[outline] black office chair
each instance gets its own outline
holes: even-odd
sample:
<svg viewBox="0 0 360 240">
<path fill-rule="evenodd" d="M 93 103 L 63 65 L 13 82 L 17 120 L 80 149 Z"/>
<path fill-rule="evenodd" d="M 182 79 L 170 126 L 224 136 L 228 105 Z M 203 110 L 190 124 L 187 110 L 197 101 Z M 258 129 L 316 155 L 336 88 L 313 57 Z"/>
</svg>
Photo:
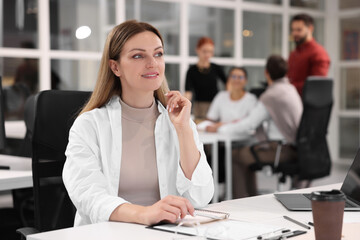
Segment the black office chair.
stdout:
<svg viewBox="0 0 360 240">
<path fill-rule="evenodd" d="M 261 82 L 261 86 L 260 87 L 252 88 L 248 91 L 253 94 L 259 99 L 262 93 L 265 92 L 266 89 L 268 85 L 267 82 Z"/>
<path fill-rule="evenodd" d="M 277 153 L 273 164 L 263 163 L 256 153 L 256 148 L 263 144 L 269 143 L 266 141 L 253 145 L 250 149 L 256 161 L 257 162 L 249 167 L 254 171 L 262 169 L 265 166 L 270 166 L 272 172 L 278 174 L 278 183 L 277 188 L 279 191 L 280 183 L 285 183 L 287 175 L 292 178 L 292 187 L 296 187 L 296 181 L 307 180 L 309 186 L 312 180 L 330 175 L 331 165 L 331 161 L 326 139 L 328 125 L 330 117 L 333 101 L 332 93 L 333 85 L 332 79 L 321 77 L 309 77 L 306 81 L 303 90 L 302 102 L 304 107 L 296 139 L 296 154 L 297 159 L 290 159 L 284 162 L 279 162 L 281 151 L 283 144 L 281 141 L 275 141 L 277 145 Z"/>
<path fill-rule="evenodd" d="M 35 229 L 31 228 L 25 228 L 17 230 L 24 238 L 28 235 L 33 233 L 46 231 L 69 227 L 73 226 L 75 210 L 64 186 L 62 179 L 62 172 L 64 163 L 66 158 L 64 153 L 67 147 L 69 130 L 81 108 L 90 97 L 91 92 L 71 91 L 50 90 L 41 92 L 36 96 L 34 129 L 32 139 L 32 165 L 33 177 L 35 224 Z"/>
</svg>

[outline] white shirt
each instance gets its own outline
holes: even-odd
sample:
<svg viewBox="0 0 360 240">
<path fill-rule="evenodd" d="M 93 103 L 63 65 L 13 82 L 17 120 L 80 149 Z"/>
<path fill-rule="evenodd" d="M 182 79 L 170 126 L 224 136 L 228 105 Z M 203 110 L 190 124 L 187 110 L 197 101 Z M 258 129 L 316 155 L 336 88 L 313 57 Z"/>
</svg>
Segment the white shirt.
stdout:
<svg viewBox="0 0 360 240">
<path fill-rule="evenodd" d="M 252 94 L 247 92 L 245 94 L 241 99 L 237 100 L 232 100 L 228 91 L 222 91 L 217 94 L 212 102 L 207 114 L 207 118 L 214 121 L 219 121 L 227 123 L 233 122 L 232 121 L 241 119 L 247 116 L 250 111 L 255 107 L 257 101 L 256 97 Z"/>
<path fill-rule="evenodd" d="M 248 134 L 255 131 L 259 126 L 265 123 L 265 132 L 269 140 L 281 140 L 285 141 L 285 137 L 281 133 L 275 124 L 266 108 L 262 102 L 258 101 L 256 105 L 246 118 L 234 123 L 225 124 L 221 126 L 218 130 L 218 132 L 223 133 L 229 133 Z"/>
<path fill-rule="evenodd" d="M 118 97 L 113 97 L 104 107 L 85 112 L 76 119 L 69 133 L 69 142 L 65 153 L 67 157 L 63 171 L 63 181 L 71 199 L 77 210 L 74 226 L 107 221 L 115 208 L 128 201 L 118 196 L 118 191 L 122 151 L 122 139 L 121 106 Z M 214 188 L 211 168 L 207 162 L 205 154 L 196 129 L 196 125 L 191 121 L 191 125 L 195 142 L 200 153 L 200 160 L 193 173 L 191 181 L 186 178 L 180 166 L 180 155 L 178 138 L 174 127 L 165 108 L 159 101 L 158 106 L 160 114 L 156 121 L 155 129 L 156 157 L 158 172 L 160 195 L 161 199 L 168 195 L 176 195 L 185 197 L 196 207 L 203 207 L 213 198 Z"/>
</svg>

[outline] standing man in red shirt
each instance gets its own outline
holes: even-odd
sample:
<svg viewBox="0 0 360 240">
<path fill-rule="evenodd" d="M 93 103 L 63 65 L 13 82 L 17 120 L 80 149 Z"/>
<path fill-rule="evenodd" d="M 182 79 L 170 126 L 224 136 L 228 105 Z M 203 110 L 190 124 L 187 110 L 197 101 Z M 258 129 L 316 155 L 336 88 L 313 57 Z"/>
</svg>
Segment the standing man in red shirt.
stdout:
<svg viewBox="0 0 360 240">
<path fill-rule="evenodd" d="M 298 14 L 293 17 L 291 21 L 291 34 L 296 44 L 296 49 L 292 51 L 289 57 L 288 64 L 289 66 L 288 77 L 293 85 L 295 86 L 300 95 L 302 95 L 302 91 L 305 81 L 308 76 L 327 76 L 328 71 L 330 63 L 329 57 L 325 49 L 321 45 L 317 43 L 313 37 L 314 21 L 312 17 L 306 14 Z"/>
</svg>

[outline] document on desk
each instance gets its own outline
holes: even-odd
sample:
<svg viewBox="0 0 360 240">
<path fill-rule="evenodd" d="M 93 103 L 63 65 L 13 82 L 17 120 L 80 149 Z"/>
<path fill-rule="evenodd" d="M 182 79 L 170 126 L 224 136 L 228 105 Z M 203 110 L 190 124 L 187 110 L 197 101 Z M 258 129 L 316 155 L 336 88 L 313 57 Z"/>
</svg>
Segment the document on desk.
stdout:
<svg viewBox="0 0 360 240">
<path fill-rule="evenodd" d="M 266 224 L 245 222 L 243 221 L 236 221 L 227 219 L 225 220 L 207 223 L 198 225 L 194 227 L 183 226 L 179 226 L 174 224 L 165 224 L 149 227 L 153 229 L 182 234 L 194 236 L 202 236 L 211 239 L 237 239 L 241 240 L 250 239 L 257 239 L 258 236 L 262 236 L 270 234 L 281 231 L 285 228 L 280 227 Z"/>
</svg>

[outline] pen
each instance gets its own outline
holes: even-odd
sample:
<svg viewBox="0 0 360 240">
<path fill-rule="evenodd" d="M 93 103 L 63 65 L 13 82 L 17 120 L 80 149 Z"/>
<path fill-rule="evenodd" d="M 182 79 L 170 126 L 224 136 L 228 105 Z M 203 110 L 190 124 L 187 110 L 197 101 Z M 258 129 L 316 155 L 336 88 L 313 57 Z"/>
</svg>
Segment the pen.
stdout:
<svg viewBox="0 0 360 240">
<path fill-rule="evenodd" d="M 298 225 L 307 229 L 311 229 L 311 228 L 303 223 L 300 222 L 287 216 L 283 216 L 285 219 L 290 221 Z"/>
<path fill-rule="evenodd" d="M 289 230 L 291 229 L 284 229 L 286 230 L 281 229 L 276 231 L 275 231 L 271 233 L 268 233 L 263 235 L 259 235 L 257 238 L 257 240 L 266 240 L 281 239 L 281 237 L 284 237 L 293 233 Z"/>
</svg>

